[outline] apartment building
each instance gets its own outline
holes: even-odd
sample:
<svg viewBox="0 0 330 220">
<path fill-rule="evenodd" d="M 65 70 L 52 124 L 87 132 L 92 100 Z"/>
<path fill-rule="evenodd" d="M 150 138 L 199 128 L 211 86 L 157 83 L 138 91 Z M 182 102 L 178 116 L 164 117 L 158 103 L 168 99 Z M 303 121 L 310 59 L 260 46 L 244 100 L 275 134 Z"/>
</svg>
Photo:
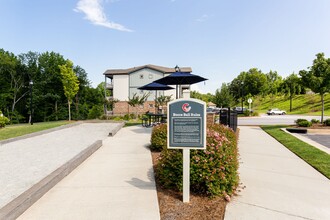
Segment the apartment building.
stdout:
<svg viewBox="0 0 330 220">
<path fill-rule="evenodd" d="M 138 88 L 159 79 L 169 75 L 175 72 L 175 68 L 164 67 L 163 66 L 149 65 L 134 67 L 126 69 L 109 69 L 104 72 L 105 80 L 106 90 L 110 91 L 110 96 L 105 95 L 108 100 L 117 100 L 112 110 L 106 109 L 107 114 L 120 115 L 124 115 L 130 113 L 137 113 L 141 114 L 147 112 L 156 112 L 155 106 L 155 102 L 156 92 L 157 92 L 157 97 L 164 95 L 167 96 L 171 96 L 175 99 L 176 90 L 176 86 L 173 86 L 174 90 L 161 91 L 153 91 L 139 90 Z M 127 101 L 132 98 L 134 94 L 141 96 L 146 93 L 150 94 L 149 95 L 147 100 L 143 106 L 133 107 L 128 105 Z M 182 67 L 179 71 L 186 72 L 192 72 L 192 69 L 189 67 Z M 189 90 L 190 86 L 188 85 L 178 87 L 181 94 L 183 90 Z"/>
</svg>

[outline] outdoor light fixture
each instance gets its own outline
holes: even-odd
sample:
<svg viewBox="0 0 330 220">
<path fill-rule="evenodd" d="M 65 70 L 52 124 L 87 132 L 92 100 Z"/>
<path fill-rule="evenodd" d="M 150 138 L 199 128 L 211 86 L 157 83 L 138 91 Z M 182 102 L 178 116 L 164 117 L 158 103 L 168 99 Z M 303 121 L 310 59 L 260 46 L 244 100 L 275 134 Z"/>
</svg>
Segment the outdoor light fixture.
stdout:
<svg viewBox="0 0 330 220">
<path fill-rule="evenodd" d="M 33 125 L 32 114 L 33 116 L 32 112 L 33 114 L 32 103 L 33 103 L 32 94 L 33 81 L 31 79 L 29 83 L 30 85 L 30 124 Z"/>
<path fill-rule="evenodd" d="M 243 108 L 243 91 L 244 81 L 242 81 L 241 84 L 241 91 L 242 95 L 241 93 L 242 97 L 241 104 L 242 106 L 242 110 L 241 108 L 242 113 L 244 113 Z"/>
</svg>

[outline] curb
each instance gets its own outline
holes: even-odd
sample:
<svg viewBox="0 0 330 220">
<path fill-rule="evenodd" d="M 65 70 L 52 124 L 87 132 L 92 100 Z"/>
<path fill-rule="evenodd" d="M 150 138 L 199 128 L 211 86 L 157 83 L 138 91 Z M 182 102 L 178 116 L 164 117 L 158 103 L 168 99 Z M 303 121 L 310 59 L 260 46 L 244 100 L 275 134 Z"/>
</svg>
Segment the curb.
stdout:
<svg viewBox="0 0 330 220">
<path fill-rule="evenodd" d="M 98 140 L 67 162 L 47 176 L 30 188 L 2 208 L 0 210 L 0 219 L 4 219 L 8 220 L 15 219 L 18 217 L 31 206 L 46 193 L 66 176 L 70 173 L 84 161 L 102 146 L 102 141 Z"/>
<path fill-rule="evenodd" d="M 116 128 L 114 128 L 110 133 L 109 131 L 109 136 L 112 137 L 125 125 L 125 122 L 120 123 Z"/>
</svg>

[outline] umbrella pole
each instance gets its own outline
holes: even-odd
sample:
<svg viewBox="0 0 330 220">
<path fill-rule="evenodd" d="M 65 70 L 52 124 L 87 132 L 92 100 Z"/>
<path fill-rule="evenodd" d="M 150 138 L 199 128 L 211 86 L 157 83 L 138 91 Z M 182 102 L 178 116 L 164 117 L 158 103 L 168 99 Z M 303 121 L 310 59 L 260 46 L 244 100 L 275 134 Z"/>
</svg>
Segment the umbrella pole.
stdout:
<svg viewBox="0 0 330 220">
<path fill-rule="evenodd" d="M 178 85 L 176 85 L 176 99 L 178 99 Z"/>
<path fill-rule="evenodd" d="M 155 114 L 159 113 L 158 112 L 158 107 L 156 108 L 157 92 L 157 90 L 155 90 Z"/>
</svg>

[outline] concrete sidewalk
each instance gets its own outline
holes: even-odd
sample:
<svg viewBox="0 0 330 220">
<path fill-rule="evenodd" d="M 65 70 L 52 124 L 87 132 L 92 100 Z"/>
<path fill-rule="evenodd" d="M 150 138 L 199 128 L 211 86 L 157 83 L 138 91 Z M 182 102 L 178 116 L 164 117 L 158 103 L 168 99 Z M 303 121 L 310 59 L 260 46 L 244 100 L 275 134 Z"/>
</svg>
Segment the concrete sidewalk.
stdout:
<svg viewBox="0 0 330 220">
<path fill-rule="evenodd" d="M 239 172 L 242 185 L 242 189 L 236 197 L 227 205 L 225 217 L 226 220 L 251 219 L 321 219 L 330 219 L 330 180 L 325 177 L 282 145 L 258 127 L 241 127 L 239 140 L 240 164 Z"/>
<path fill-rule="evenodd" d="M 139 219 L 144 220 L 153 219 L 160 219 L 157 195 L 150 151 L 147 147 L 150 142 L 150 137 L 151 129 L 137 126 L 123 128 L 113 137 L 109 137 L 103 140 L 103 146 L 84 162 L 75 170 L 60 182 L 17 219 L 29 219 L 33 220 L 44 219 L 121 219 Z"/>
</svg>

